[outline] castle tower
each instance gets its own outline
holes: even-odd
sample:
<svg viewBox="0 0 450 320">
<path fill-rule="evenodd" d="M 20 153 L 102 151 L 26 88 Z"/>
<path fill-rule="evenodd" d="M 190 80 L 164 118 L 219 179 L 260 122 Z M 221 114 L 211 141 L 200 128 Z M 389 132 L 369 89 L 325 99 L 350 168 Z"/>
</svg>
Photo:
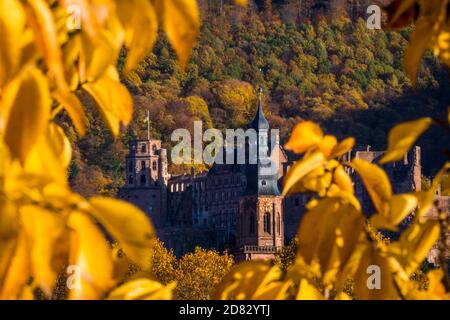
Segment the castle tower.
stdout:
<svg viewBox="0 0 450 320">
<path fill-rule="evenodd" d="M 275 167 L 261 155 L 266 154 L 272 158 L 273 153 L 279 149 L 278 140 L 274 139 L 275 143 L 271 143 L 270 130 L 269 124 L 263 113 L 262 102 L 262 91 L 260 88 L 258 108 L 254 119 L 251 124 L 251 128 L 255 129 L 257 133 L 257 141 L 249 141 L 246 148 L 251 149 L 252 145 L 258 152 L 257 162 L 254 164 L 247 162 L 245 168 L 246 185 L 244 194 L 239 198 L 239 210 L 237 228 L 237 245 L 236 260 L 269 259 L 274 258 L 275 253 L 284 245 L 284 223 L 282 207 L 282 198 L 277 184 L 278 178 L 278 161 Z"/>
<path fill-rule="evenodd" d="M 119 198 L 126 200 L 136 205 L 149 215 L 153 223 L 157 228 L 163 226 L 166 219 L 165 215 L 167 203 L 167 183 L 168 179 L 167 158 L 167 150 L 161 147 L 161 140 L 148 139 L 146 140 L 135 140 L 130 143 L 129 148 L 129 153 L 126 157 L 125 165 L 126 179 L 126 184 L 118 193 Z"/>
</svg>

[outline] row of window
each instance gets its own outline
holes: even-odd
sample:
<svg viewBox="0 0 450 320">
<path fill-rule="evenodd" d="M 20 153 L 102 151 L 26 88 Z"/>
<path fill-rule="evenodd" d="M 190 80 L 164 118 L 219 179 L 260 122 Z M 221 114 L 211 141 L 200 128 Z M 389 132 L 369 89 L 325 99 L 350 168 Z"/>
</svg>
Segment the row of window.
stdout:
<svg viewBox="0 0 450 320">
<path fill-rule="evenodd" d="M 263 217 L 263 229 L 265 233 L 270 234 L 272 233 L 271 222 L 271 213 L 267 212 L 266 212 Z M 256 225 L 256 218 L 254 213 L 249 214 L 249 231 L 250 235 L 255 233 Z M 280 213 L 277 213 L 276 222 L 276 231 L 279 236 L 281 233 L 281 218 Z"/>
<path fill-rule="evenodd" d="M 141 186 L 145 186 L 147 183 L 147 179 L 145 174 L 141 174 L 139 177 L 139 182 Z M 134 179 L 133 175 L 130 175 L 128 180 L 128 184 L 131 185 L 135 184 L 134 183 Z M 156 180 L 155 179 L 153 183 L 155 187 L 156 186 L 158 185 L 158 181 Z"/>
<path fill-rule="evenodd" d="M 146 168 L 146 161 L 142 159 L 140 167 L 141 170 L 145 170 Z M 134 166 L 133 161 L 129 161 L 129 172 L 133 172 L 134 170 Z M 155 160 L 153 161 L 152 162 L 152 170 L 156 171 L 157 169 L 157 161 Z"/>
<path fill-rule="evenodd" d="M 143 143 L 145 144 L 141 144 L 140 147 L 141 153 L 147 153 L 147 144 Z M 151 148 L 152 148 L 153 154 L 156 154 L 157 149 L 157 145 L 155 144 L 153 144 Z M 133 145 L 132 147 L 132 151 L 135 152 L 136 150 L 136 146 Z"/>
</svg>

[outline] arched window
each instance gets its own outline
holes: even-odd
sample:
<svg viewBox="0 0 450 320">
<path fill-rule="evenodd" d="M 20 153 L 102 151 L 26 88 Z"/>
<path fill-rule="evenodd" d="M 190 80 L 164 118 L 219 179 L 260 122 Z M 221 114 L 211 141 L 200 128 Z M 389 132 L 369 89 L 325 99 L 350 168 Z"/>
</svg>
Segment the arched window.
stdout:
<svg viewBox="0 0 450 320">
<path fill-rule="evenodd" d="M 128 182 L 131 186 L 133 183 L 133 177 L 134 176 L 130 175 L 128 181 Z"/>
<path fill-rule="evenodd" d="M 140 177 L 140 181 L 141 185 L 145 185 L 146 183 L 146 178 L 145 174 L 142 174 Z"/>
<path fill-rule="evenodd" d="M 153 147 L 152 148 L 153 154 L 156 154 L 157 146 L 155 144 L 151 146 Z"/>
<path fill-rule="evenodd" d="M 277 223 L 276 221 L 277 228 L 277 232 L 279 236 L 281 233 L 281 220 L 280 213 L 277 213 Z"/>
<path fill-rule="evenodd" d="M 145 170 L 146 166 L 146 164 L 144 160 L 142 160 L 141 163 L 141 169 L 144 170 Z"/>
<path fill-rule="evenodd" d="M 270 222 L 271 218 L 270 220 L 270 213 L 268 212 L 267 211 L 264 215 L 264 221 L 263 219 L 264 225 L 264 232 L 268 233 L 269 234 L 271 233 Z"/>
<path fill-rule="evenodd" d="M 266 186 L 266 180 L 262 180 L 261 184 L 262 182 L 262 186 Z"/>
<path fill-rule="evenodd" d="M 157 165 L 156 161 L 153 161 L 152 164 L 152 170 L 156 171 L 157 169 Z"/>
<path fill-rule="evenodd" d="M 249 230 L 250 234 L 254 234 L 255 232 L 255 214 L 253 213 L 252 212 L 249 216 Z"/>
<path fill-rule="evenodd" d="M 146 151 L 146 144 L 142 144 L 141 148 L 141 152 L 144 153 L 146 153 L 147 149 Z"/>
</svg>

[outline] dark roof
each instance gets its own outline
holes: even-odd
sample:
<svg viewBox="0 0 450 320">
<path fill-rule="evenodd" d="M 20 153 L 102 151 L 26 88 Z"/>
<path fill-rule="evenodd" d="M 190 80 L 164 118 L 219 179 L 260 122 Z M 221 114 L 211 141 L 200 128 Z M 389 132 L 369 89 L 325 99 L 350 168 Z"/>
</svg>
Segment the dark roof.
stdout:
<svg viewBox="0 0 450 320">
<path fill-rule="evenodd" d="M 251 127 L 257 130 L 263 129 L 269 130 L 269 123 L 265 117 L 264 114 L 262 104 L 262 88 L 261 88 L 257 91 L 259 92 L 258 103 L 258 108 L 255 117 L 251 123 Z"/>
</svg>

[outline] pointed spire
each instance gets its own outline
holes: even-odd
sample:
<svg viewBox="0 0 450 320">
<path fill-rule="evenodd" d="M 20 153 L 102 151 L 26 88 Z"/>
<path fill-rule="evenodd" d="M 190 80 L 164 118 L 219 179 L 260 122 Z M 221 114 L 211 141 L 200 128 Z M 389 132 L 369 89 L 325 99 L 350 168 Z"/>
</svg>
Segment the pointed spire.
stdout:
<svg viewBox="0 0 450 320">
<path fill-rule="evenodd" d="M 262 129 L 269 129 L 269 124 L 267 120 L 264 115 L 262 103 L 263 93 L 263 89 L 260 87 L 258 90 L 258 108 L 254 119 L 251 124 L 252 127 L 257 130 Z"/>
</svg>

